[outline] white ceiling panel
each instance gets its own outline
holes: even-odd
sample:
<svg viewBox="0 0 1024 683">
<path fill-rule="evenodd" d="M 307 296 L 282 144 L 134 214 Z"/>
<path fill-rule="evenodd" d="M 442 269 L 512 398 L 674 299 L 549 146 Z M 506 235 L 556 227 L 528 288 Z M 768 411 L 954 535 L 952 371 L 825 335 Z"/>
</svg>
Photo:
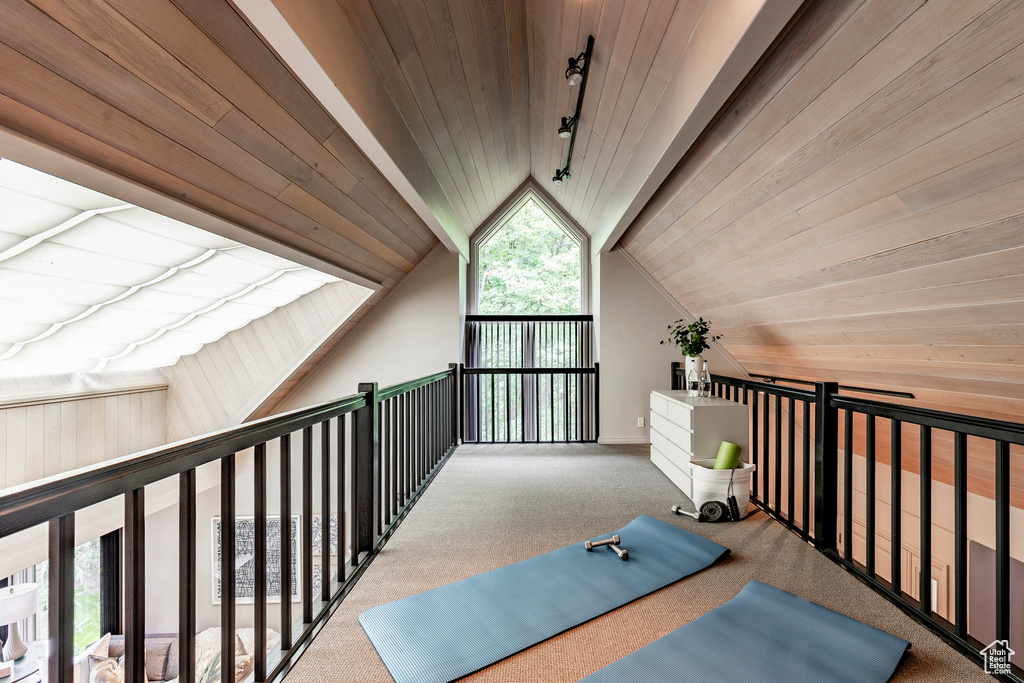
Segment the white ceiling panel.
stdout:
<svg viewBox="0 0 1024 683">
<path fill-rule="evenodd" d="M 5 160 L 0 160 L 0 203 L 12 209 L 0 216 L 0 320 L 5 321 L 0 336 L 0 377 L 151 368 L 168 365 L 310 291 L 337 279 L 207 232 Z"/>
</svg>

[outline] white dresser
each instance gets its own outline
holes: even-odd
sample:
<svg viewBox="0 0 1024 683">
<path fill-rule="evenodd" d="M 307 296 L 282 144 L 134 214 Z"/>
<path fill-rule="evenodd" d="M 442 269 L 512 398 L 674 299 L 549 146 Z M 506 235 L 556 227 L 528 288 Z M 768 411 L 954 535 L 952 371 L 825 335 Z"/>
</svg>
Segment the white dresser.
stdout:
<svg viewBox="0 0 1024 683">
<path fill-rule="evenodd" d="M 686 390 L 661 390 L 652 392 L 650 397 L 651 461 L 688 496 L 692 497 L 690 459 L 714 459 L 722 441 L 729 441 L 743 447 L 741 459 L 749 463 L 749 430 L 748 407 L 722 398 L 703 398 L 688 396 Z"/>
</svg>

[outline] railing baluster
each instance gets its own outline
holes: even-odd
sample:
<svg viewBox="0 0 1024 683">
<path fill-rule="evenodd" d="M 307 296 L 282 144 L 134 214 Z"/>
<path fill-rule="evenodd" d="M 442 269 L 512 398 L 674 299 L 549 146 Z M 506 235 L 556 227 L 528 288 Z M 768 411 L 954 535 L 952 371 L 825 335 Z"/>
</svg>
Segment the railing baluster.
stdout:
<svg viewBox="0 0 1024 683">
<path fill-rule="evenodd" d="M 399 507 L 397 503 L 399 494 L 400 448 L 401 421 L 399 412 L 401 397 L 396 397 L 388 402 L 389 412 L 389 422 L 391 426 L 390 440 L 391 444 L 390 466 L 391 470 L 389 486 L 389 523 L 397 516 Z"/>
<path fill-rule="evenodd" d="M 554 392 L 554 374 L 548 374 L 550 395 L 549 415 L 550 427 L 550 441 L 555 443 L 555 433 Z"/>
<path fill-rule="evenodd" d="M 124 606 L 125 648 L 124 652 L 126 680 L 143 681 L 145 673 L 145 523 L 145 488 L 136 488 L 124 494 L 125 512 L 125 564 L 127 568 L 125 575 L 125 602 Z"/>
<path fill-rule="evenodd" d="M 411 409 L 412 392 L 408 392 L 402 395 L 403 401 L 403 437 L 402 441 L 403 459 L 403 477 L 402 506 L 408 501 L 410 494 L 412 475 L 412 443 L 413 413 Z M 477 424 L 477 434 L 479 437 L 479 421 Z"/>
<path fill-rule="evenodd" d="M 903 502 L 902 486 L 903 482 L 903 435 L 900 420 L 892 420 L 892 435 L 889 448 L 890 458 L 890 482 L 891 486 L 890 501 L 890 551 L 892 562 L 890 572 L 892 591 L 898 596 L 902 591 L 900 569 L 903 551 L 902 526 Z"/>
<path fill-rule="evenodd" d="M 782 397 L 776 394 L 775 401 L 774 431 L 775 441 L 774 439 L 775 448 L 774 471 L 774 508 L 776 512 L 782 520 L 782 464 L 783 460 L 782 443 Z"/>
<path fill-rule="evenodd" d="M 347 507 L 346 484 L 347 453 L 346 414 L 337 417 L 336 432 L 336 462 L 335 466 L 336 488 L 336 507 L 338 518 L 338 545 L 337 552 L 338 576 L 339 584 L 345 581 L 347 573 L 348 562 L 346 555 L 350 546 L 349 528 L 350 522 Z"/>
<path fill-rule="evenodd" d="M 815 477 L 814 540 L 816 548 L 832 550 L 836 549 L 838 463 L 837 458 L 837 410 L 832 404 L 832 397 L 838 392 L 838 384 L 833 382 L 818 382 L 815 386 Z"/>
<path fill-rule="evenodd" d="M 357 390 L 365 396 L 366 405 L 353 413 L 353 429 L 354 445 L 352 463 L 352 514 L 355 532 L 353 551 L 356 561 L 361 561 L 361 554 L 372 552 L 376 538 L 376 512 L 379 508 L 375 500 L 380 476 L 379 465 L 379 392 L 377 383 L 360 383 Z"/>
<path fill-rule="evenodd" d="M 73 683 L 74 634 L 74 566 L 75 514 L 71 513 L 49 521 L 49 615 L 48 680 L 57 683 Z"/>
<path fill-rule="evenodd" d="M 258 443 L 254 449 L 254 629 L 254 679 L 258 683 L 266 680 L 267 578 L 267 492 L 266 443 Z M 185 670 L 179 667 L 179 673 Z M 186 668 L 195 669 L 191 665 Z"/>
<path fill-rule="evenodd" d="M 321 600 L 326 603 L 331 598 L 330 581 L 330 544 L 331 526 L 330 491 L 331 487 L 330 468 L 330 423 L 328 419 L 321 423 L 321 529 L 322 527 L 320 552 L 321 562 Z"/>
<path fill-rule="evenodd" d="M 1010 591 L 1010 504 L 1010 459 L 1009 444 L 1005 441 L 997 440 L 995 452 L 995 468 L 996 544 L 996 640 L 1010 640 L 1010 618 L 1011 614 Z"/>
<path fill-rule="evenodd" d="M 919 595 L 922 614 L 929 617 L 932 611 L 931 596 L 931 533 L 932 529 L 931 480 L 931 427 L 921 425 L 920 454 L 921 517 L 920 562 L 921 567 Z M 1004 596 L 1008 599 L 1008 594 Z"/>
<path fill-rule="evenodd" d="M 417 399 L 417 428 L 416 432 L 418 473 L 413 491 L 418 489 L 427 476 L 427 442 L 425 437 L 426 413 L 426 399 L 424 387 L 416 389 Z M 493 376 L 492 374 L 492 412 L 495 408 L 496 402 L 494 393 Z M 497 424 L 492 421 L 491 431 L 492 441 L 496 440 L 495 428 Z"/>
<path fill-rule="evenodd" d="M 810 518 L 810 505 L 811 489 L 810 484 L 812 475 L 811 466 L 811 454 L 810 439 L 811 435 L 810 406 L 809 401 L 801 401 L 803 409 L 803 437 L 802 446 L 803 466 L 802 489 L 802 535 L 805 540 L 809 540 L 811 527 Z"/>
<path fill-rule="evenodd" d="M 104 633 L 121 634 L 123 630 L 121 614 L 122 596 L 121 590 L 122 584 L 122 550 L 123 532 L 120 528 L 107 533 L 100 537 L 100 588 L 100 630 Z"/>
<path fill-rule="evenodd" d="M 380 409 L 381 431 L 380 439 L 381 461 L 381 474 L 379 486 L 379 503 L 377 510 L 379 520 L 378 531 L 378 536 L 383 534 L 383 529 L 390 521 L 390 500 L 389 495 L 391 444 L 391 429 L 389 409 L 390 400 L 381 402 Z"/>
<path fill-rule="evenodd" d="M 866 481 L 865 485 L 866 495 L 866 558 L 865 562 L 867 575 L 875 577 L 875 570 L 876 506 L 876 427 L 875 416 L 870 414 L 866 416 L 866 454 Z"/>
<path fill-rule="evenodd" d="M 954 484 L 955 530 L 954 534 L 955 544 L 955 627 L 957 636 L 966 641 L 967 635 L 967 577 L 968 555 L 967 514 L 968 509 L 967 466 L 967 435 L 962 432 L 956 432 L 954 438 Z"/>
<path fill-rule="evenodd" d="M 763 481 L 763 501 L 771 510 L 772 502 L 770 497 L 771 487 L 771 477 L 770 472 L 772 460 L 770 450 L 771 449 L 769 416 L 771 397 L 766 391 L 763 396 L 762 413 L 763 437 L 762 449 L 763 469 L 764 476 Z M 775 502 L 777 511 L 777 500 Z"/>
<path fill-rule="evenodd" d="M 220 503 L 221 523 L 220 566 L 221 596 L 221 671 L 234 671 L 235 632 L 235 599 L 236 573 L 235 566 L 236 550 L 235 515 L 235 455 L 231 454 L 221 459 L 221 499 Z M 129 676 L 130 680 L 142 680 L 134 677 Z"/>
<path fill-rule="evenodd" d="M 795 524 L 795 422 L 795 402 L 793 398 L 788 398 L 789 409 L 788 424 L 788 486 L 787 519 L 789 528 L 794 528 Z M 781 396 L 779 402 L 781 406 Z"/>
<path fill-rule="evenodd" d="M 843 535 L 844 549 L 844 557 L 849 562 L 853 562 L 853 483 L 854 469 L 853 464 L 854 460 L 853 445 L 853 411 L 847 408 L 844 412 L 844 531 Z"/>
<path fill-rule="evenodd" d="M 280 457 L 280 495 L 279 512 L 281 557 L 280 576 L 281 646 L 282 651 L 292 649 L 292 612 L 291 608 L 292 594 L 291 588 L 292 580 L 291 511 L 291 435 L 287 434 L 279 439 Z"/>
<path fill-rule="evenodd" d="M 891 589 L 898 597 L 901 593 L 901 559 L 902 551 L 901 528 L 902 500 L 901 488 L 902 466 L 902 442 L 901 421 L 893 419 L 891 423 L 890 467 L 891 477 L 891 488 L 890 501 L 891 515 L 890 528 L 891 544 L 890 548 L 891 558 Z"/>
<path fill-rule="evenodd" d="M 302 506 L 301 534 L 302 608 L 302 623 L 312 623 L 312 581 L 313 571 L 312 548 L 312 527 L 313 507 L 312 476 L 313 460 L 312 451 L 313 431 L 312 426 L 306 426 L 302 432 L 302 477 L 301 484 Z"/>
<path fill-rule="evenodd" d="M 197 574 L 196 546 L 197 542 L 196 481 L 196 469 L 189 469 L 179 475 L 179 524 L 178 528 L 179 540 L 179 679 L 179 683 L 195 683 L 196 586 Z"/>
<path fill-rule="evenodd" d="M 759 460 L 759 439 L 760 433 L 758 419 L 758 409 L 759 393 L 757 390 L 753 390 L 750 397 L 751 401 L 750 421 L 751 443 L 750 457 L 755 467 L 752 473 L 751 490 L 751 495 L 756 498 L 762 498 L 759 494 L 759 472 L 764 465 Z"/>
</svg>

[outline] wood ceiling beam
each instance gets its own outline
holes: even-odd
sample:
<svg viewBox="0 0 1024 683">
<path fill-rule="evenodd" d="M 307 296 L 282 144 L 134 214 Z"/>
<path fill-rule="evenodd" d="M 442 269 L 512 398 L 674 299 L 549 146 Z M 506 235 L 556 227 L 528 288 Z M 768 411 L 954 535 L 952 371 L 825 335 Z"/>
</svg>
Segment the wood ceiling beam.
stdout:
<svg viewBox="0 0 1024 683">
<path fill-rule="evenodd" d="M 269 0 L 236 0 L 237 8 L 280 56 L 446 247 L 468 258 L 470 226 L 463 224 L 398 109 L 382 83 L 344 12 L 334 0 L 311 0 L 280 2 Z"/>
</svg>

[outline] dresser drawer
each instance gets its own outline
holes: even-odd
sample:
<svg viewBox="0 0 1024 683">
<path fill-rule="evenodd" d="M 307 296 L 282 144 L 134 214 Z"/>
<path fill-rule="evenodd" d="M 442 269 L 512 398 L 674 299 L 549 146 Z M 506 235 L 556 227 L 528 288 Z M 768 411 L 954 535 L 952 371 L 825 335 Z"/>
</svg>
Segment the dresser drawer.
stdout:
<svg viewBox="0 0 1024 683">
<path fill-rule="evenodd" d="M 652 393 L 650 399 L 650 406 L 651 412 L 663 416 L 668 416 L 668 401 L 665 397 Z"/>
<path fill-rule="evenodd" d="M 652 412 L 651 417 L 651 426 L 652 430 L 657 430 L 663 436 L 682 450 L 688 454 L 692 452 L 692 433 L 679 425 L 665 417 Z"/>
<path fill-rule="evenodd" d="M 692 430 L 692 417 L 693 413 L 692 409 L 674 402 L 668 404 L 666 416 L 672 422 L 688 430 Z"/>
<path fill-rule="evenodd" d="M 652 428 L 651 433 L 651 443 L 653 447 L 657 448 L 662 455 L 666 457 L 683 470 L 688 471 L 691 458 L 691 454 L 679 447 L 679 445 L 671 441 L 667 436 Z"/>
<path fill-rule="evenodd" d="M 690 476 L 682 469 L 681 469 L 655 447 L 652 441 L 651 456 L 651 462 L 660 469 L 669 479 L 676 486 L 689 498 L 692 497 L 692 484 Z"/>
</svg>

